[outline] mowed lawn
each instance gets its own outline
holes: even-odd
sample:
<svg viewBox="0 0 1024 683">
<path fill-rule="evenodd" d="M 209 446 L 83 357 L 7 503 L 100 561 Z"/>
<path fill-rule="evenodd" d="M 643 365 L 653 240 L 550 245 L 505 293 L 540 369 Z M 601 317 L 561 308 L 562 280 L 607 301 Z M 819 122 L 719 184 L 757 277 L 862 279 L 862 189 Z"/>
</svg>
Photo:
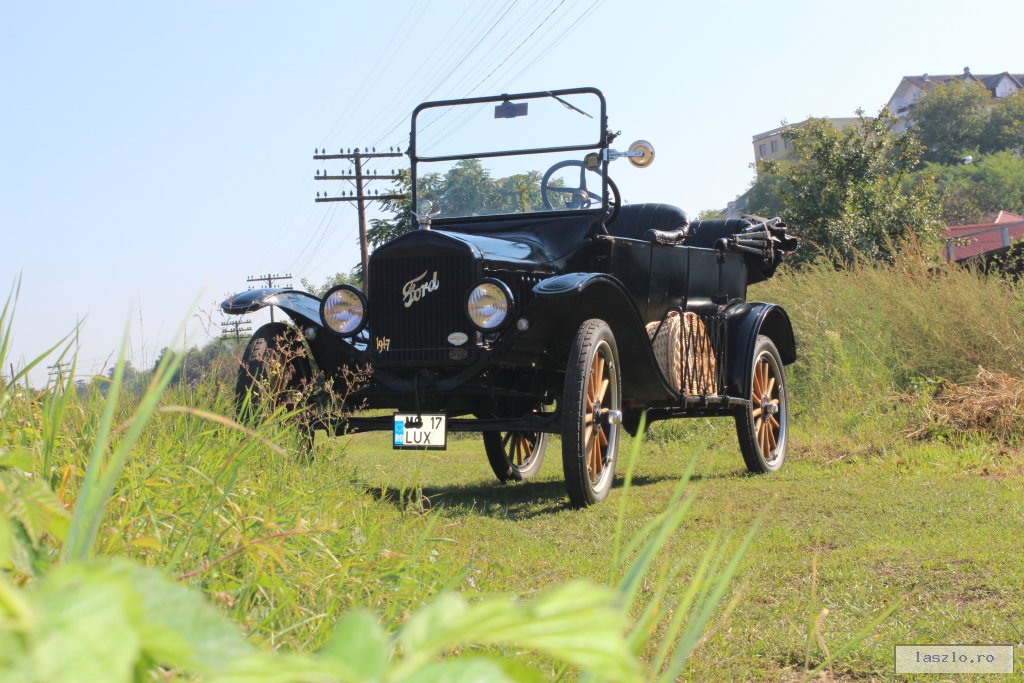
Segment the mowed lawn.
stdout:
<svg viewBox="0 0 1024 683">
<path fill-rule="evenodd" d="M 763 680 L 800 679 L 806 658 L 812 668 L 824 658 L 824 646 L 834 653 L 888 608 L 898 604 L 896 612 L 832 666 L 835 677 L 893 679 L 893 645 L 908 643 L 1017 643 L 1017 671 L 1024 671 L 1024 481 L 1020 453 L 981 443 L 906 442 L 899 450 L 865 455 L 820 452 L 795 434 L 789 461 L 780 473 L 752 477 L 745 472 L 730 419 L 656 424 L 641 448 L 631 489 L 624 492 L 621 481 L 630 444 L 624 443 L 616 486 L 605 503 L 583 510 L 569 509 L 561 477 L 560 442 L 552 440 L 540 476 L 524 484 L 500 485 L 490 472 L 478 436 L 455 436 L 446 452 L 392 452 L 388 434 L 361 434 L 319 445 L 318 466 L 333 461 L 381 508 L 382 519 L 422 515 L 430 520 L 432 555 L 465 572 L 459 583 L 465 590 L 529 592 L 576 576 L 608 580 L 615 526 L 624 497 L 624 539 L 665 508 L 692 457 L 697 465 L 689 486 L 697 491 L 695 504 L 661 556 L 657 573 L 681 565 L 680 592 L 715 535 L 723 532 L 734 546 L 759 515 L 765 520 L 746 556 L 730 596 L 731 608 L 693 658 L 686 673 L 693 680 Z M 819 631 L 809 637 L 809 626 L 827 609 Z"/>
</svg>

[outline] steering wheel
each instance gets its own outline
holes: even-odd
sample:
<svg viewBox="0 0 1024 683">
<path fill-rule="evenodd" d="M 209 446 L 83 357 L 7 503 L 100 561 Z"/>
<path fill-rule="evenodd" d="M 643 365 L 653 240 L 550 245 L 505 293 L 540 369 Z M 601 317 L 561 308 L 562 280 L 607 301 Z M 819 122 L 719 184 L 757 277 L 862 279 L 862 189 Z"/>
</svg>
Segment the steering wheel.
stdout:
<svg viewBox="0 0 1024 683">
<path fill-rule="evenodd" d="M 602 177 L 602 172 L 598 169 L 587 169 L 583 161 L 570 159 L 559 162 L 551 166 L 545 173 L 541 182 L 541 197 L 544 208 L 551 210 L 557 210 L 552 203 L 550 194 L 565 195 L 557 209 L 577 210 L 590 208 L 595 202 L 600 202 L 600 185 L 595 193 L 587 188 L 587 171 Z M 559 171 L 568 167 L 580 167 L 578 185 L 574 187 L 550 184 L 551 178 Z M 608 223 L 612 222 L 618 213 L 620 202 L 620 195 L 617 187 L 609 176 L 607 180 L 609 191 L 607 206 L 608 216 L 604 222 Z"/>
</svg>

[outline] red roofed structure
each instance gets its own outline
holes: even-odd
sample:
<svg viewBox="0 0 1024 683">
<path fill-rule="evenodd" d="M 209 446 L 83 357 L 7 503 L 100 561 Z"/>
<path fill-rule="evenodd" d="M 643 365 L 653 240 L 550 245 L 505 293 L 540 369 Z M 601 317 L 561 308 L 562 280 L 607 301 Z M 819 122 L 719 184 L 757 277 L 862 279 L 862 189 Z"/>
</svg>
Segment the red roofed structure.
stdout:
<svg viewBox="0 0 1024 683">
<path fill-rule="evenodd" d="M 1024 216 L 1000 210 L 991 222 L 947 227 L 943 234 L 946 241 L 946 260 L 952 262 L 961 262 L 974 258 L 986 259 L 1003 254 L 1016 242 L 1024 240 Z"/>
</svg>

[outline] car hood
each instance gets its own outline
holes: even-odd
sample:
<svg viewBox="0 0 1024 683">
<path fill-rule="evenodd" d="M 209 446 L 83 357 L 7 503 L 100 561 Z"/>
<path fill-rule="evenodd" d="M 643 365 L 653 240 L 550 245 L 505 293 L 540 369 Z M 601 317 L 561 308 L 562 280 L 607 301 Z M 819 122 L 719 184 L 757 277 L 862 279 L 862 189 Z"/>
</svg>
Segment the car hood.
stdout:
<svg viewBox="0 0 1024 683">
<path fill-rule="evenodd" d="M 593 217 L 565 216 L 553 218 L 547 217 L 533 221 L 517 220 L 435 224 L 435 229 L 415 231 L 402 236 L 377 249 L 373 254 L 400 256 L 410 252 L 420 255 L 433 250 L 465 249 L 492 267 L 552 273 L 562 272 L 567 255 L 580 248 L 596 227 Z"/>
</svg>

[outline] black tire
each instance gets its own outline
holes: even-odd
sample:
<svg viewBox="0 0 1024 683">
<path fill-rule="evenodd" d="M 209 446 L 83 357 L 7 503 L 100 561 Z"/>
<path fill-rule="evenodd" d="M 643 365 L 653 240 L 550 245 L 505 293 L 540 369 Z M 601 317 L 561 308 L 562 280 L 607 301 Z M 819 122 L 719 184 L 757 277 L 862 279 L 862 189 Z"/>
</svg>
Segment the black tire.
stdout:
<svg viewBox="0 0 1024 683">
<path fill-rule="evenodd" d="M 578 508 L 597 503 L 607 497 L 613 482 L 621 428 L 622 392 L 616 343 L 611 328 L 602 320 L 593 319 L 582 322 L 569 353 L 562 403 L 562 461 L 567 491 L 571 504 Z M 609 419 L 611 410 L 615 413 L 619 419 Z"/>
<path fill-rule="evenodd" d="M 243 352 L 235 388 L 236 406 L 240 420 L 244 423 L 258 421 L 265 409 L 283 405 L 290 410 L 298 408 L 302 390 L 312 377 L 311 365 L 298 338 L 294 329 L 283 323 L 274 322 L 261 326 L 252 336 Z"/>
<path fill-rule="evenodd" d="M 788 445 L 789 419 L 788 395 L 784 369 L 778 350 L 770 338 L 759 335 L 751 360 L 751 384 L 747 388 L 747 396 L 751 398 L 751 405 L 740 409 L 735 416 L 737 434 L 741 451 L 748 470 L 754 473 L 766 473 L 779 470 L 783 466 Z"/>
<path fill-rule="evenodd" d="M 517 481 L 524 481 L 538 473 L 542 465 L 549 436 L 543 432 L 513 431 L 515 432 L 483 432 L 483 440 L 489 463 L 495 475 L 500 482 Z"/>
</svg>

